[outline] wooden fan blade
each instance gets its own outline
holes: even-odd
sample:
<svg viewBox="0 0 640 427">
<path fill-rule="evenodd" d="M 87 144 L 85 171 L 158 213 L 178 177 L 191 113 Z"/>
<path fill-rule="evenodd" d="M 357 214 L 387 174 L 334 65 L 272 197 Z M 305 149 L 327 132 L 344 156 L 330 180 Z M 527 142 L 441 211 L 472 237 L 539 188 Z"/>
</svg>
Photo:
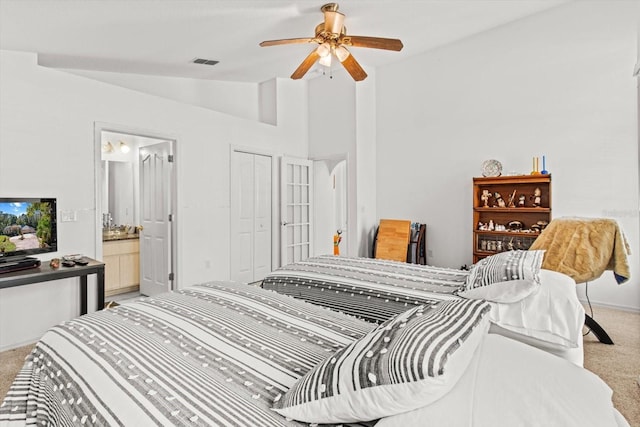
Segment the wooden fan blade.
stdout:
<svg viewBox="0 0 640 427">
<path fill-rule="evenodd" d="M 402 40 L 385 38 L 361 36 L 345 36 L 341 39 L 341 43 L 347 45 L 355 47 L 359 47 L 381 49 L 399 51 L 403 48 Z"/>
<path fill-rule="evenodd" d="M 291 44 L 308 43 L 315 42 L 315 38 L 291 38 L 293 39 L 288 39 L 270 40 L 261 42 L 259 46 L 264 47 L 279 45 Z"/>
<path fill-rule="evenodd" d="M 348 55 L 341 63 L 355 81 L 360 81 L 364 80 L 367 76 L 367 74 L 364 70 L 352 55 Z"/>
<path fill-rule="evenodd" d="M 303 61 L 294 72 L 291 76 L 292 79 L 299 79 L 303 77 L 307 72 L 315 63 L 320 57 L 315 48 Z"/>
</svg>

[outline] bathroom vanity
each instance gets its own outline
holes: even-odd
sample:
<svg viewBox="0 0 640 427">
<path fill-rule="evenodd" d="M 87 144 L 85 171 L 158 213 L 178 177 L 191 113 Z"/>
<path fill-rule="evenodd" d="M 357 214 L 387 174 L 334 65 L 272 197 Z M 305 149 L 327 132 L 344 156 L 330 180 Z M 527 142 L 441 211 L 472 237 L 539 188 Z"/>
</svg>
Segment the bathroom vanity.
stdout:
<svg viewBox="0 0 640 427">
<path fill-rule="evenodd" d="M 138 234 L 121 233 L 113 233 L 110 235 L 103 236 L 103 261 L 105 264 L 105 296 L 108 297 L 118 294 L 139 291 L 140 270 L 139 265 L 139 238 Z"/>
</svg>

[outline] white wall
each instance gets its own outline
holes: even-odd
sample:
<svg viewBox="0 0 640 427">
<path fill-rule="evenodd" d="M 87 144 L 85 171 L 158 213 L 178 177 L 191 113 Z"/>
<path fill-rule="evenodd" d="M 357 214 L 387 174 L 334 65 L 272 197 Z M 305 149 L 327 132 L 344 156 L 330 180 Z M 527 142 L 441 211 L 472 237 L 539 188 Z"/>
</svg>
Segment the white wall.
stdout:
<svg viewBox="0 0 640 427">
<path fill-rule="evenodd" d="M 312 159 L 347 159 L 347 208 L 348 226 L 340 249 L 342 254 L 353 256 L 370 256 L 373 231 L 377 224 L 376 207 L 376 88 L 376 70 L 367 68 L 368 78 L 356 84 L 347 73 L 338 68 L 333 71 L 332 78 L 326 75 L 309 81 L 309 154 Z M 317 210 L 322 208 L 316 205 Z"/>
<path fill-rule="evenodd" d="M 427 258 L 430 264 L 454 267 L 470 263 L 472 256 L 472 177 L 480 175 L 482 161 L 493 158 L 501 161 L 505 171 L 530 172 L 532 156 L 546 155 L 547 165 L 553 180 L 553 216 L 607 216 L 619 220 L 630 240 L 632 281 L 619 287 L 609 271 L 589 286 L 591 302 L 640 310 L 640 242 L 639 233 L 637 93 L 632 71 L 636 58 L 637 24 L 640 2 L 570 2 L 570 3 L 379 70 L 377 74 L 377 217 L 402 217 L 427 223 L 427 246 L 434 256 Z M 579 293 L 583 295 L 585 285 L 579 285 Z"/>
<path fill-rule="evenodd" d="M 347 159 L 348 226 L 341 244 L 341 254 L 348 255 L 357 255 L 359 234 L 356 232 L 357 198 L 356 176 L 357 170 L 356 141 L 356 86 L 352 78 L 344 71 L 337 69 L 331 73 L 308 81 L 309 89 L 309 155 L 311 159 Z M 316 205 L 316 215 L 321 215 L 321 206 Z M 332 211 L 328 208 L 325 214 L 332 215 Z"/>
<path fill-rule="evenodd" d="M 313 196 L 316 212 L 314 216 L 314 255 L 333 254 L 334 248 L 333 240 L 337 230 L 342 230 L 339 248 L 341 254 L 348 253 L 348 248 L 350 241 L 347 228 L 347 180 L 347 172 L 346 159 L 337 160 L 317 160 L 313 162 L 314 178 L 313 182 L 314 192 Z M 358 242 L 350 242 L 354 245 Z"/>
<path fill-rule="evenodd" d="M 366 257 L 372 257 L 373 238 L 378 222 L 376 206 L 377 202 L 376 195 L 377 175 L 376 164 L 377 160 L 376 139 L 377 126 L 376 113 L 376 87 L 377 83 L 376 70 L 369 69 L 367 80 L 359 82 L 356 86 L 356 182 L 357 188 L 355 209 L 349 212 L 350 221 L 356 222 L 357 239 L 359 244 L 355 255 Z"/>
<path fill-rule="evenodd" d="M 313 200 L 316 210 L 313 220 L 313 255 L 318 255 L 333 254 L 332 241 L 332 237 L 335 232 L 331 215 L 332 197 L 333 193 L 331 183 L 331 175 L 330 164 L 323 160 L 317 160 L 313 162 Z"/>
<path fill-rule="evenodd" d="M 66 70 L 70 73 L 138 91 L 185 103 L 252 120 L 259 119 L 259 87 L 256 83 L 233 82 L 225 82 L 188 78 L 183 78 L 95 71 L 91 70 Z"/>
<path fill-rule="evenodd" d="M 0 193 L 4 196 L 37 196 L 58 197 L 58 211 L 77 211 L 77 222 L 59 222 L 59 253 L 42 258 L 47 260 L 57 255 L 77 253 L 95 257 L 96 237 L 94 135 L 94 122 L 112 123 L 174 137 L 177 141 L 178 209 L 177 215 L 179 267 L 176 280 L 180 286 L 216 279 L 229 279 L 229 162 L 230 144 L 298 157 L 307 157 L 307 91 L 304 82 L 279 80 L 277 90 L 278 126 L 272 126 L 149 95 L 71 74 L 38 66 L 35 54 L 0 51 Z M 35 341 L 49 326 L 77 315 L 79 308 L 76 283 L 70 279 L 60 281 L 0 290 L 0 350 Z M 90 297 L 95 302 L 95 290 L 90 286 Z"/>
</svg>

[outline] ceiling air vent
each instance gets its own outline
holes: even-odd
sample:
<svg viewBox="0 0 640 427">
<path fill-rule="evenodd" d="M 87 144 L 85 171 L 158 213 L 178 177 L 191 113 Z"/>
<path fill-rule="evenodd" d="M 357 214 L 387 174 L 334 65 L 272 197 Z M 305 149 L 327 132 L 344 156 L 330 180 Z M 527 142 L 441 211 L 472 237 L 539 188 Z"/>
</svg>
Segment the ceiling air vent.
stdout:
<svg viewBox="0 0 640 427">
<path fill-rule="evenodd" d="M 192 62 L 197 64 L 210 65 L 212 66 L 218 64 L 219 62 L 220 61 L 200 58 L 197 58 L 192 61 Z"/>
</svg>

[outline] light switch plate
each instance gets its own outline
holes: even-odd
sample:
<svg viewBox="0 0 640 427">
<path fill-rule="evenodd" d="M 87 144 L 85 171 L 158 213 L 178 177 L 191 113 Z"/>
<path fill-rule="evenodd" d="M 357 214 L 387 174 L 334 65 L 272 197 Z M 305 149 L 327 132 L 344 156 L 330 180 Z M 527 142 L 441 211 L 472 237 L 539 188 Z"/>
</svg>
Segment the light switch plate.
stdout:
<svg viewBox="0 0 640 427">
<path fill-rule="evenodd" d="M 77 221 L 77 212 L 72 210 L 70 211 L 61 211 L 61 221 L 64 222 L 73 222 Z"/>
</svg>

